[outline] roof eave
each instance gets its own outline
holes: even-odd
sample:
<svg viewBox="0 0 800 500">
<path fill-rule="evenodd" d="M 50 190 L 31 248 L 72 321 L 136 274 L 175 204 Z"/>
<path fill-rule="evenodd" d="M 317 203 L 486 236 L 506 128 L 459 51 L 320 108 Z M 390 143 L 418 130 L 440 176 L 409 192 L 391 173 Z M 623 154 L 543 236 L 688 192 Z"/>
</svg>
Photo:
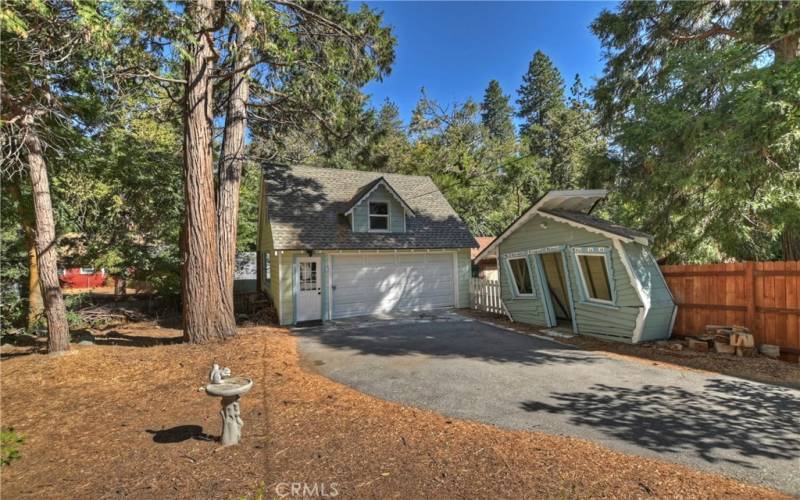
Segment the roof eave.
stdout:
<svg viewBox="0 0 800 500">
<path fill-rule="evenodd" d="M 603 235 L 611 239 L 619 240 L 628 243 L 636 242 L 645 246 L 650 246 L 650 241 L 648 238 L 641 236 L 627 236 L 609 231 L 587 224 L 576 221 L 543 211 L 538 211 L 539 214 L 545 217 L 576 227 L 582 228 L 588 231 Z"/>
<path fill-rule="evenodd" d="M 534 204 L 512 223 L 485 249 L 474 259 L 476 263 L 483 259 L 489 252 L 494 250 L 500 243 L 533 216 L 544 203 L 549 200 L 557 197 L 570 196 L 581 196 L 596 197 L 601 199 L 607 196 L 607 190 L 573 190 L 571 191 L 560 190 L 556 191 L 549 191 L 538 199 Z"/>
</svg>

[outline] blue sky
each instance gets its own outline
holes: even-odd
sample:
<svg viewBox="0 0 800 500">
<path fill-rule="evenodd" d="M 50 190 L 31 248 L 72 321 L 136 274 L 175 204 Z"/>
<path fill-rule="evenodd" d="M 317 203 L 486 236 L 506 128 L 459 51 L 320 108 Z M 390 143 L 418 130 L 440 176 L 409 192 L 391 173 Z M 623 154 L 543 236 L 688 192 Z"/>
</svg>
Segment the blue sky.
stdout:
<svg viewBox="0 0 800 500">
<path fill-rule="evenodd" d="M 604 8 L 613 9 L 614 2 L 367 2 L 371 7 L 384 12 L 384 23 L 392 27 L 397 41 L 395 62 L 391 74 L 381 82 L 370 83 L 365 90 L 372 95 L 373 105 L 378 106 L 388 97 L 399 106 L 402 118 L 407 122 L 420 94 L 420 88 L 425 87 L 429 96 L 443 104 L 462 102 L 471 96 L 479 103 L 491 78 L 499 81 L 505 93 L 512 96 L 512 102 L 534 52 L 538 49 L 550 56 L 563 75 L 568 89 L 576 73 L 580 74 L 585 85 L 589 86 L 602 71 L 601 50 L 599 43 L 589 29 L 589 25 Z"/>
</svg>

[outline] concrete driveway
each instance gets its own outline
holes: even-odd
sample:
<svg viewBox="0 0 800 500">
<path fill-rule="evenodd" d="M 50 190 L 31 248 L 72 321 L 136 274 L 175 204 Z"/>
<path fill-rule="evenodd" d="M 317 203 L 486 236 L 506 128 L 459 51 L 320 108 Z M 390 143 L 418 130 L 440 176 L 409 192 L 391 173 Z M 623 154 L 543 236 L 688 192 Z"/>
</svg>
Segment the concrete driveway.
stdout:
<svg viewBox="0 0 800 500">
<path fill-rule="evenodd" d="M 434 410 L 444 415 L 489 423 L 504 427 L 580 437 L 626 453 L 662 459 L 742 480 L 768 485 L 795 495 L 800 494 L 800 391 L 713 374 L 657 367 L 648 363 L 611 358 L 543 339 L 517 334 L 449 312 L 382 319 L 371 318 L 342 321 L 296 330 L 302 355 L 323 375 L 380 398 Z"/>
</svg>

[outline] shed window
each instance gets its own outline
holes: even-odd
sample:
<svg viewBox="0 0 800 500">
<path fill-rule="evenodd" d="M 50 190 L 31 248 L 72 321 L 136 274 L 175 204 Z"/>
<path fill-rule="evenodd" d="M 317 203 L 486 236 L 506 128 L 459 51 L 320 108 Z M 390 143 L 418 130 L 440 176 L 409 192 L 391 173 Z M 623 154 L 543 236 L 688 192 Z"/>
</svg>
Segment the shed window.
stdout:
<svg viewBox="0 0 800 500">
<path fill-rule="evenodd" d="M 585 291 L 588 298 L 594 300 L 612 302 L 611 287 L 608 274 L 608 269 L 605 255 L 586 255 L 580 254 L 577 255 Z"/>
<path fill-rule="evenodd" d="M 389 227 L 389 212 L 388 203 L 384 202 L 369 202 L 369 227 L 370 231 L 388 231 Z"/>
<path fill-rule="evenodd" d="M 516 258 L 512 259 L 508 259 L 508 263 L 515 283 L 517 293 L 520 295 L 531 295 L 533 292 L 530 270 L 525 258 Z"/>
</svg>

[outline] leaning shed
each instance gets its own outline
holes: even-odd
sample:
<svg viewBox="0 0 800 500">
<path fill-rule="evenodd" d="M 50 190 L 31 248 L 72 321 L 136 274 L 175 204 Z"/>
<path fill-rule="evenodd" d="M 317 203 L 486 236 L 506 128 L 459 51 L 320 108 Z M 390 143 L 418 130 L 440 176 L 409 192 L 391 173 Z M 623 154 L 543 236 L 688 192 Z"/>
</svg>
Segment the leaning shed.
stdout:
<svg viewBox="0 0 800 500">
<path fill-rule="evenodd" d="M 649 250 L 651 236 L 593 216 L 591 212 L 608 193 L 603 190 L 572 190 L 568 191 L 550 191 L 513 223 L 474 259 L 476 263 L 485 258 L 497 256 L 502 300 L 506 310 L 514 321 L 535 325 L 566 328 L 576 333 L 633 343 L 669 338 L 677 308 L 657 263 Z"/>
</svg>

